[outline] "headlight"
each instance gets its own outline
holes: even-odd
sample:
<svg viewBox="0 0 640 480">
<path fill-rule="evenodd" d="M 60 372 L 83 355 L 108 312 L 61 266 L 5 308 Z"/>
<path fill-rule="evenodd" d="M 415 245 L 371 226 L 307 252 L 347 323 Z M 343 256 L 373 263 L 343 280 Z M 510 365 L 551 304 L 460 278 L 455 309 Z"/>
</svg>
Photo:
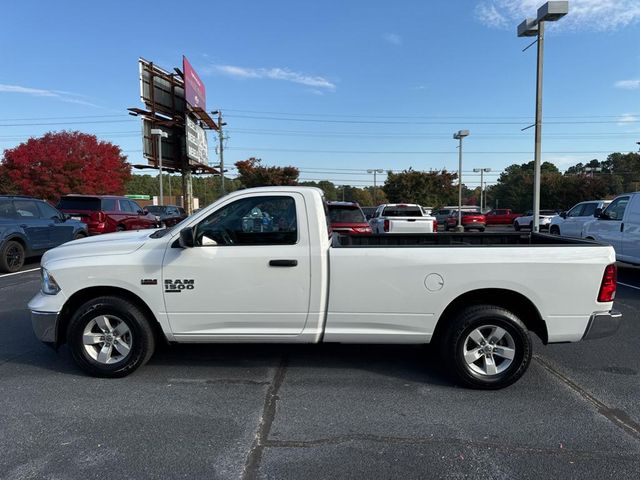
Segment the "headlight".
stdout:
<svg viewBox="0 0 640 480">
<path fill-rule="evenodd" d="M 41 289 L 44 294 L 51 295 L 55 295 L 60 292 L 60 288 L 53 276 L 43 267 L 41 269 Z"/>
</svg>

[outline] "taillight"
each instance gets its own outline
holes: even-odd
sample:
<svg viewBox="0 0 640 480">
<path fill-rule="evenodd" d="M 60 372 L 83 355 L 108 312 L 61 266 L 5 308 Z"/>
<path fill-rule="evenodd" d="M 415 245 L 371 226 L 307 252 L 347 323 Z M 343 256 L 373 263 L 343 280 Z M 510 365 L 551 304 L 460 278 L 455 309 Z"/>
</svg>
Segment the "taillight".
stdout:
<svg viewBox="0 0 640 480">
<path fill-rule="evenodd" d="M 94 222 L 103 223 L 105 222 L 106 218 L 104 212 L 100 211 L 93 211 L 90 217 Z"/>
<path fill-rule="evenodd" d="M 359 234 L 370 234 L 373 232 L 372 231 L 371 227 L 352 227 L 352 232 Z"/>
<path fill-rule="evenodd" d="M 383 230 L 386 232 L 389 232 L 389 220 L 385 219 L 384 222 L 383 226 Z"/>
<path fill-rule="evenodd" d="M 611 302 L 614 300 L 617 286 L 617 268 L 615 264 L 609 264 L 605 269 L 600 289 L 598 296 L 598 302 Z"/>
<path fill-rule="evenodd" d="M 437 220 L 433 220 L 433 232 L 437 232 L 438 230 L 438 224 Z"/>
</svg>

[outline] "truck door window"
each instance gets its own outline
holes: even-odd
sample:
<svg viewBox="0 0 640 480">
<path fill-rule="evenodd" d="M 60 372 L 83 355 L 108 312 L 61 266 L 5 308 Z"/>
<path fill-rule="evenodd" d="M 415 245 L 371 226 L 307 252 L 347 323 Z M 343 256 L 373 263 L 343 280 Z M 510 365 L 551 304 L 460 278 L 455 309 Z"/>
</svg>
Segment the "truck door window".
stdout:
<svg viewBox="0 0 640 480">
<path fill-rule="evenodd" d="M 606 214 L 606 218 L 613 220 L 622 220 L 627 205 L 630 197 L 620 197 L 613 201 L 607 208 L 604 212 Z"/>
<path fill-rule="evenodd" d="M 297 223 L 297 217 L 294 198 L 287 196 L 261 196 L 241 199 L 225 206 L 211 214 L 197 225 L 195 229 L 195 246 L 263 245 L 278 245 L 295 244 L 298 238 Z"/>
</svg>

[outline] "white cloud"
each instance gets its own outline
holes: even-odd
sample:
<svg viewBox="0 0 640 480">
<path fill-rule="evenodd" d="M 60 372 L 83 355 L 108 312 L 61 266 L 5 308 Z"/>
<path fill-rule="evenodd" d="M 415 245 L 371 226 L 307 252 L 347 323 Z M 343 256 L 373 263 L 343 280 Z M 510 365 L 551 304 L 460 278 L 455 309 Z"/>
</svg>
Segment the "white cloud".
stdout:
<svg viewBox="0 0 640 480">
<path fill-rule="evenodd" d="M 72 93 L 63 91 L 34 88 L 16 85 L 0 84 L 0 93 L 9 93 L 29 95 L 30 96 L 54 98 L 67 103 L 71 103 L 89 106 L 99 108 L 103 108 L 82 99 L 82 95 Z"/>
<path fill-rule="evenodd" d="M 402 45 L 403 41 L 400 35 L 393 33 L 386 33 L 383 35 L 383 39 L 389 43 L 397 46 Z"/>
<path fill-rule="evenodd" d="M 617 29 L 640 21 L 640 1 L 636 0 L 571 0 L 569 4 L 569 14 L 557 24 L 557 28 L 565 29 L 607 31 Z M 535 17 L 538 8 L 543 4 L 545 0 L 482 0 L 475 8 L 475 14 L 479 21 L 490 27 L 499 28 L 514 28 L 527 17 Z"/>
<path fill-rule="evenodd" d="M 215 65 L 202 70 L 206 74 L 221 74 L 240 78 L 269 79 L 286 81 L 304 85 L 318 89 L 323 89 L 326 91 L 335 91 L 336 85 L 324 77 L 308 75 L 290 70 L 286 68 L 251 68 L 228 65 Z"/>
<path fill-rule="evenodd" d="M 632 90 L 636 89 L 640 89 L 640 79 L 633 79 L 631 80 L 625 80 L 617 81 L 614 85 L 616 88 Z"/>
<path fill-rule="evenodd" d="M 618 118 L 618 125 L 621 126 L 626 126 L 631 123 L 636 123 L 640 120 L 639 117 L 634 114 L 627 113 L 622 115 Z"/>
</svg>

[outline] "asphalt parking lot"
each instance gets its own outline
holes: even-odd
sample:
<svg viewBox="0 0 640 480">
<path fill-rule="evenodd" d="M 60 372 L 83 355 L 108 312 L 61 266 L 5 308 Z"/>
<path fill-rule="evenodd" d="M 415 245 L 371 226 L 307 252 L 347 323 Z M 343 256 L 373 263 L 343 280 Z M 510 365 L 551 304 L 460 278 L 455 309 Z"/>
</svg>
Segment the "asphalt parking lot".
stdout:
<svg viewBox="0 0 640 480">
<path fill-rule="evenodd" d="M 428 347 L 339 345 L 261 346 L 210 345 L 166 347 L 157 352 L 148 365 L 131 376 L 114 381 L 87 377 L 74 365 L 65 346 L 57 353 L 35 340 L 25 304 L 40 286 L 37 270 L 0 277 L 0 477 L 8 479 L 167 478 L 440 478 L 636 478 L 640 468 L 640 268 L 620 265 L 616 308 L 624 313 L 623 325 L 614 337 L 575 344 L 544 346 L 536 342 L 535 359 L 526 375 L 517 384 L 495 393 L 458 388 L 445 377 Z M 38 263 L 30 263 L 23 270 L 35 269 Z"/>
</svg>

